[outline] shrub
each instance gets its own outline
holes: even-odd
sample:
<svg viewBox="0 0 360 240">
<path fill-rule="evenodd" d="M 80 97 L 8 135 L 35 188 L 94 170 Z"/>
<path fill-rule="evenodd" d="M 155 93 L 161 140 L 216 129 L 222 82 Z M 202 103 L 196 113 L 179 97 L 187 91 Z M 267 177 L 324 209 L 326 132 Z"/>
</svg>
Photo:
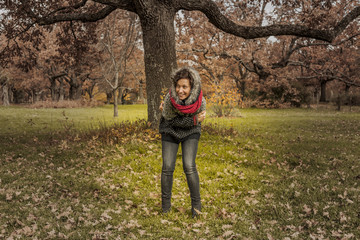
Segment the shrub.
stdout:
<svg viewBox="0 0 360 240">
<path fill-rule="evenodd" d="M 258 91 L 252 90 L 252 97 L 244 100 L 245 107 L 268 108 L 279 108 L 300 107 L 304 97 L 305 97 L 305 92 L 303 92 L 303 86 L 297 83 L 293 84 L 289 83 L 288 79 L 282 78 L 277 79 L 273 77 L 269 77 L 269 79 L 258 86 Z"/>
<path fill-rule="evenodd" d="M 210 97 L 207 98 L 207 104 L 208 106 L 213 112 L 217 117 L 225 117 L 232 116 L 233 113 L 235 108 L 242 104 L 241 98 L 241 94 L 237 92 L 236 88 L 226 88 L 225 86 L 212 84 L 210 88 L 211 90 Z"/>
</svg>

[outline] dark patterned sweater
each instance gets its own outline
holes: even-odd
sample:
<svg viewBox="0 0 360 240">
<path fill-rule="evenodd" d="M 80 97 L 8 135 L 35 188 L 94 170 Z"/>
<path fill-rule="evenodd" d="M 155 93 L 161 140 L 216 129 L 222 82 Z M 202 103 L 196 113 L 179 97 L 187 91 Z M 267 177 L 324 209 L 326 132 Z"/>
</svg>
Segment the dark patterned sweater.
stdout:
<svg viewBox="0 0 360 240">
<path fill-rule="evenodd" d="M 173 106 L 170 99 L 170 95 L 169 93 L 164 97 L 164 102 L 161 119 L 160 120 L 159 132 L 162 134 L 167 134 L 173 137 L 179 141 L 195 133 L 201 134 L 201 123 L 197 123 L 197 115 L 201 112 L 206 110 L 206 102 L 204 97 L 202 97 L 202 102 L 200 108 L 195 112 L 191 114 L 186 114 L 182 113 Z M 194 68 L 190 67 L 184 67 L 177 70 L 178 71 L 182 69 L 187 69 L 192 76 L 194 83 L 191 90 L 188 98 L 184 100 L 180 100 L 177 95 L 175 87 L 173 84 L 170 90 L 172 96 L 177 104 L 182 105 L 189 105 L 194 103 L 198 99 L 201 89 L 201 85 L 200 76 Z M 175 71 L 173 75 L 175 75 Z"/>
<path fill-rule="evenodd" d="M 188 116 L 180 116 L 180 115 L 170 120 L 165 120 L 164 117 L 161 117 L 159 131 L 162 134 L 168 134 L 170 135 L 179 141 L 195 133 L 201 133 L 201 123 L 196 123 L 196 121 L 194 121 L 194 117 Z"/>
</svg>

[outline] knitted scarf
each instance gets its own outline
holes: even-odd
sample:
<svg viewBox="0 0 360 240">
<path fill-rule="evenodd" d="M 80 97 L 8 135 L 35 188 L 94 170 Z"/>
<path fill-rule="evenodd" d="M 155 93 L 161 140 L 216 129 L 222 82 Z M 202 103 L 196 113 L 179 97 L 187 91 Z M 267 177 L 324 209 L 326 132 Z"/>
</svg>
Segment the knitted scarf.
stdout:
<svg viewBox="0 0 360 240">
<path fill-rule="evenodd" d="M 201 107 L 202 102 L 202 98 L 203 94 L 202 95 L 202 90 L 201 90 L 197 100 L 192 104 L 188 105 L 183 105 L 177 104 L 175 100 L 171 95 L 171 90 L 169 91 L 170 97 L 170 99 L 172 104 L 176 109 L 185 114 L 189 114 L 194 113 Z"/>
</svg>

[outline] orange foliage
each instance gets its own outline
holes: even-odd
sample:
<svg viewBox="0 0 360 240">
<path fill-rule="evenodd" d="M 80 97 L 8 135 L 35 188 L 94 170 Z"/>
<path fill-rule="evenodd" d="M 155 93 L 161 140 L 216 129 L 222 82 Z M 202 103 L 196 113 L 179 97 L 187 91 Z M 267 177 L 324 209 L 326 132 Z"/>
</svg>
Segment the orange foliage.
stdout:
<svg viewBox="0 0 360 240">
<path fill-rule="evenodd" d="M 242 105 L 241 95 L 237 92 L 236 88 L 230 86 L 224 82 L 217 85 L 213 83 L 210 83 L 210 86 L 206 86 L 207 92 L 207 104 L 208 108 L 212 110 L 214 114 L 218 117 L 227 117 L 232 115 L 234 109 Z"/>
</svg>

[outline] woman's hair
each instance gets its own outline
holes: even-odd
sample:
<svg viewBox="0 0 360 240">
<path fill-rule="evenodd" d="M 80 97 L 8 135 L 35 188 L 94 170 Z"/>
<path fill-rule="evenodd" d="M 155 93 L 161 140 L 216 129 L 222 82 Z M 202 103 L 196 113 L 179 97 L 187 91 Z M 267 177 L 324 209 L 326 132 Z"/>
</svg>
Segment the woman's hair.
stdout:
<svg viewBox="0 0 360 240">
<path fill-rule="evenodd" d="M 193 87 L 194 81 L 194 80 L 191 74 L 188 70 L 189 69 L 182 69 L 178 71 L 177 71 L 173 78 L 173 83 L 176 88 L 177 81 L 181 79 L 188 79 L 190 83 L 191 88 Z"/>
</svg>

